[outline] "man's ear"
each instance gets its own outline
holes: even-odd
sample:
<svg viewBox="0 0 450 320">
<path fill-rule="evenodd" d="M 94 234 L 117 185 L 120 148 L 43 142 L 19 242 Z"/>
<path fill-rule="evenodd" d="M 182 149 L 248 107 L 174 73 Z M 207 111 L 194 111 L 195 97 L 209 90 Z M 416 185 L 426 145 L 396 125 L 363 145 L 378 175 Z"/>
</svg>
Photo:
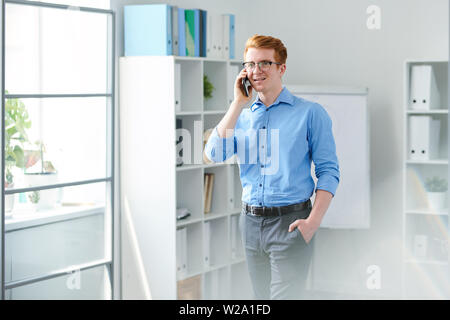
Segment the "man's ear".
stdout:
<svg viewBox="0 0 450 320">
<path fill-rule="evenodd" d="M 283 76 L 286 70 L 286 64 L 283 64 L 281 65 L 279 71 L 280 69 L 280 75 Z"/>
</svg>

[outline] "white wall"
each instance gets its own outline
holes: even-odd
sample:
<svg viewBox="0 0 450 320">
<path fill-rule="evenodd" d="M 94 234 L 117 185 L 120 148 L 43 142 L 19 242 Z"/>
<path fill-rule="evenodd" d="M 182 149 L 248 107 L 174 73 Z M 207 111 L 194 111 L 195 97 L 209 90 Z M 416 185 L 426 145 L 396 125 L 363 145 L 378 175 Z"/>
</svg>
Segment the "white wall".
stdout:
<svg viewBox="0 0 450 320">
<path fill-rule="evenodd" d="M 367 230 L 320 230 L 317 236 L 316 258 L 314 268 L 314 278 L 320 280 L 316 287 L 338 292 L 399 298 L 401 291 L 402 189 L 402 169 L 403 109 L 402 92 L 404 59 L 448 59 L 449 35 L 448 19 L 449 9 L 448 0 L 340 0 L 303 0 L 299 1 L 285 0 L 209 1 L 205 0 L 165 1 L 184 8 L 199 8 L 236 15 L 236 58 L 241 57 L 246 39 L 256 33 L 280 37 L 288 49 L 287 72 L 283 82 L 291 84 L 323 84 L 364 86 L 369 88 L 370 144 L 371 160 L 371 228 Z M 136 3 L 160 3 L 164 1 L 137 1 L 111 0 L 111 8 L 117 12 L 117 32 L 118 54 L 123 55 L 122 5 Z M 374 263 L 381 268 L 381 289 L 374 292 L 366 289 L 366 268 Z M 381 8 L 381 30 L 368 30 L 366 26 L 367 15 L 366 8 L 373 4 Z"/>
</svg>

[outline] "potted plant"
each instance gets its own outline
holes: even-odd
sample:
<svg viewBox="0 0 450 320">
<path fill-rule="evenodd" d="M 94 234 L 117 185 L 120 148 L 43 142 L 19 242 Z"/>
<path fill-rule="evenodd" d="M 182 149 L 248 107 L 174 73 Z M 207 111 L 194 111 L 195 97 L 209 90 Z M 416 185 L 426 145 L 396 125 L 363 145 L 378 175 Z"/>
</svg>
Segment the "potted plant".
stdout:
<svg viewBox="0 0 450 320">
<path fill-rule="evenodd" d="M 446 178 L 440 178 L 434 175 L 434 177 L 426 179 L 425 188 L 427 192 L 428 197 L 429 207 L 435 210 L 439 210 L 445 208 L 445 202 L 447 193 L 447 189 L 448 185 Z"/>
<path fill-rule="evenodd" d="M 207 100 L 211 98 L 212 98 L 212 93 L 215 88 L 211 82 L 210 81 L 207 75 L 204 75 L 203 79 L 204 83 L 204 99 Z"/>
<path fill-rule="evenodd" d="M 36 141 L 34 144 L 32 149 L 25 150 L 25 156 L 27 160 L 26 169 L 24 173 L 24 182 L 27 187 L 41 185 L 56 184 L 58 181 L 57 176 L 57 172 L 50 160 L 45 160 L 46 148 L 42 141 Z M 44 209 L 51 209 L 59 199 L 59 189 L 51 189 L 47 190 L 43 190 L 30 192 L 28 195 L 28 200 L 35 205 L 35 209 L 39 210 Z"/>
<path fill-rule="evenodd" d="M 26 130 L 31 127 L 31 122 L 25 105 L 19 99 L 7 99 L 5 103 L 5 170 L 4 185 L 5 189 L 12 188 L 14 187 L 14 171 L 17 169 L 25 169 L 24 144 L 28 142 L 28 136 Z M 7 217 L 11 216 L 14 205 L 14 195 L 5 195 L 5 209 Z M 4 92 L 8 95 L 8 90 Z"/>
</svg>

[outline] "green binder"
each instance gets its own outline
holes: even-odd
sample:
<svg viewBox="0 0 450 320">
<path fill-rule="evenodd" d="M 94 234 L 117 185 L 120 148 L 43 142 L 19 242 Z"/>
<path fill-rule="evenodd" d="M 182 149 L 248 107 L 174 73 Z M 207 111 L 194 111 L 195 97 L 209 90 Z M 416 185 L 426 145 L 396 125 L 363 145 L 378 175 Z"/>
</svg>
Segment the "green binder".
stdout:
<svg viewBox="0 0 450 320">
<path fill-rule="evenodd" d="M 186 56 L 195 56 L 195 11 L 186 9 L 185 12 L 185 22 L 186 28 L 185 26 L 186 44 Z"/>
</svg>

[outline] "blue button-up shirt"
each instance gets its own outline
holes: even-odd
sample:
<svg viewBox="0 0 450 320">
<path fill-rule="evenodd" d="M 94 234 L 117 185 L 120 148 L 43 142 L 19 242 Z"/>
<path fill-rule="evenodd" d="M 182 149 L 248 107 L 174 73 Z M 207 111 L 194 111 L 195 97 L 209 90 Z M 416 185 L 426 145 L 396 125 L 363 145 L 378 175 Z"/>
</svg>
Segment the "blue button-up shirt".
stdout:
<svg viewBox="0 0 450 320">
<path fill-rule="evenodd" d="M 243 188 L 242 201 L 255 206 L 282 206 L 306 201 L 312 196 L 315 188 L 328 191 L 334 196 L 339 182 L 340 175 L 335 143 L 332 131 L 332 122 L 326 110 L 319 104 L 294 96 L 284 87 L 282 91 L 274 103 L 267 107 L 257 98 L 250 108 L 243 109 L 238 119 L 232 136 L 225 138 L 220 138 L 216 127 L 212 132 L 205 147 L 205 154 L 212 162 L 222 162 L 236 154 L 239 165 L 241 182 Z M 315 163 L 315 174 L 318 180 L 316 187 L 311 174 L 311 160 Z"/>
</svg>

